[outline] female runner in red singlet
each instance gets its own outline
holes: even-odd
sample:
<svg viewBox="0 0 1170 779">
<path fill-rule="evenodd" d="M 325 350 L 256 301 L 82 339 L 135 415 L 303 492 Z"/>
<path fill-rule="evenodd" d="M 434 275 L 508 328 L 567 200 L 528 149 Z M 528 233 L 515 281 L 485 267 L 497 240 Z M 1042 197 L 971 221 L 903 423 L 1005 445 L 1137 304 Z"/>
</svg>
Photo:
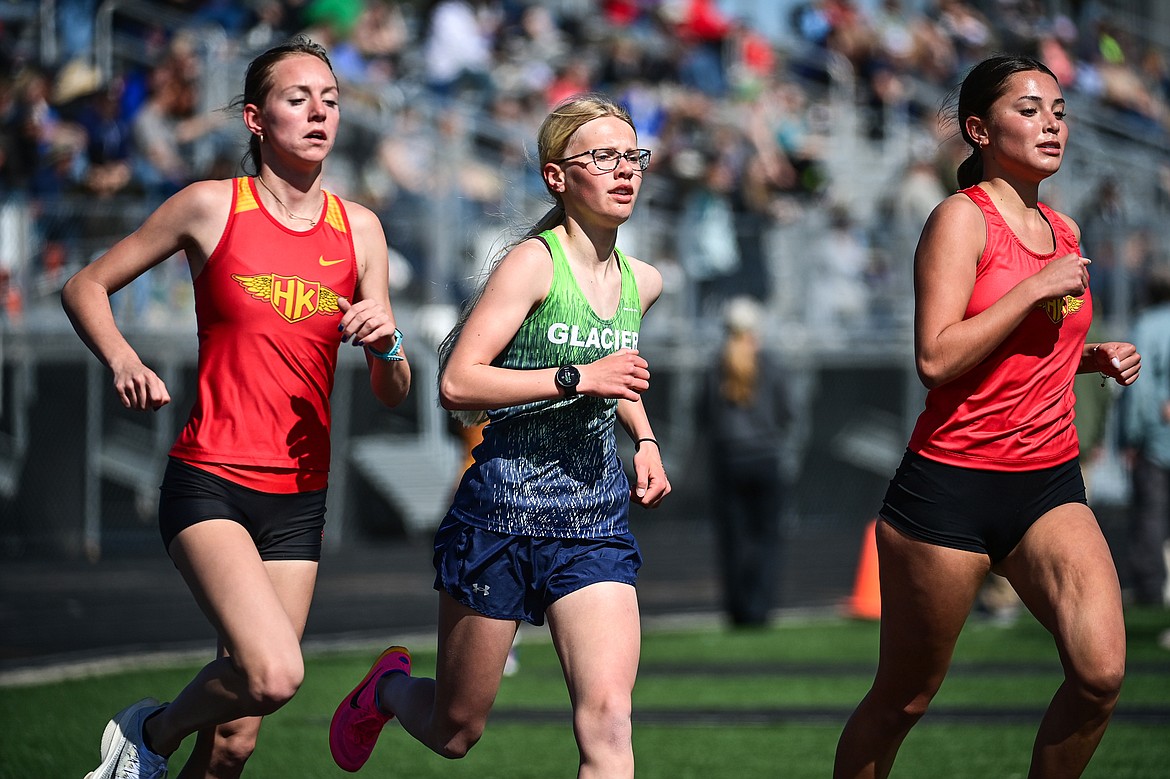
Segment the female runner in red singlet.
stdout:
<svg viewBox="0 0 1170 779">
<path fill-rule="evenodd" d="M 886 493 L 877 530 L 882 608 L 879 664 L 874 683 L 847 723 L 837 748 L 834 777 L 886 777 L 900 746 L 941 685 L 956 642 L 982 582 L 992 570 L 1004 576 L 1055 640 L 1066 675 L 1036 733 L 1029 776 L 1067 779 L 1080 775 L 1096 749 L 1116 704 L 1124 674 L 1125 638 L 1119 584 L 1109 549 L 1085 497 L 1073 417 L 1073 379 L 1078 372 L 1099 372 L 1127 386 L 1137 379 L 1141 359 L 1131 343 L 1085 343 L 1093 306 L 1088 288 L 1089 260 L 1080 256 L 1078 225 L 1038 201 L 1039 183 L 1058 171 L 1068 138 L 1063 94 L 1048 67 L 1028 57 L 1000 56 L 976 64 L 964 81 L 958 99 L 958 125 L 973 154 L 958 168 L 961 191 L 939 204 L 925 226 L 915 257 L 917 368 L 929 392 L 906 454 Z"/>
<path fill-rule="evenodd" d="M 160 527 L 166 549 L 219 636 L 220 652 L 168 705 L 146 698 L 119 712 L 107 727 L 94 779 L 164 777 L 167 757 L 193 732 L 199 736 L 181 777 L 238 777 L 255 746 L 262 716 L 278 709 L 296 693 L 304 674 L 300 643 L 312 597 L 320 555 L 329 462 L 330 397 L 340 344 L 347 342 L 366 347 L 372 393 L 386 406 L 398 405 L 409 391 L 410 375 L 388 296 L 388 251 L 382 227 L 372 211 L 322 190 L 322 166 L 335 141 L 339 124 L 339 89 L 324 49 L 301 35 L 260 55 L 249 66 L 240 105 L 250 137 L 248 158 L 255 176 L 193 183 L 162 204 L 138 229 L 68 281 L 62 301 L 80 337 L 112 371 L 115 390 L 126 408 L 152 411 L 170 402 L 169 390 L 121 334 L 112 315 L 109 296 L 168 257 L 183 251 L 192 272 L 199 333 L 198 393 L 190 418 L 172 449 L 160 493 Z"/>
</svg>

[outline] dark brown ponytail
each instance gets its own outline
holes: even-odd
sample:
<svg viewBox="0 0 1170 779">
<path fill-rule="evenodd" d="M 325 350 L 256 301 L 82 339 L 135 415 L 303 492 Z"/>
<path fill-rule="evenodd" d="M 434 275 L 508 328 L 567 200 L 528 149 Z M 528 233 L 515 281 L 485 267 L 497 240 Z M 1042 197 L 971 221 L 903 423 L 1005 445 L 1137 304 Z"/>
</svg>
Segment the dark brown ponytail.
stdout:
<svg viewBox="0 0 1170 779">
<path fill-rule="evenodd" d="M 971 153 L 959 165 L 957 171 L 957 181 L 960 189 L 964 189 L 978 184 L 983 178 L 983 162 L 981 149 L 977 146 L 973 146 Z"/>
</svg>

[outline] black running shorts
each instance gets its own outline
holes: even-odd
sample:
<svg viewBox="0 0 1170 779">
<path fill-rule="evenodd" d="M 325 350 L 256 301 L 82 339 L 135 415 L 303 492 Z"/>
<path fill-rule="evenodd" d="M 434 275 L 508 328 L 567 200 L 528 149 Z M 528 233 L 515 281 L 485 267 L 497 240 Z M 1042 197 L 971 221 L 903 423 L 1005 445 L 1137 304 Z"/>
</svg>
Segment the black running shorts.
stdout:
<svg viewBox="0 0 1170 779">
<path fill-rule="evenodd" d="M 1017 545 L 1034 522 L 1053 508 L 1069 503 L 1087 503 L 1084 481 L 1077 458 L 1050 468 L 1021 472 L 981 470 L 944 464 L 907 451 L 886 493 L 879 516 L 907 536 L 936 545 L 987 554 L 994 565 L 1006 557 Z"/>
<path fill-rule="evenodd" d="M 263 560 L 320 560 L 325 519 L 327 489 L 285 494 L 253 490 L 174 458 L 170 458 L 160 487 L 159 524 L 163 542 L 166 549 L 181 531 L 200 522 L 213 519 L 228 519 L 243 525 L 249 532 Z"/>
</svg>

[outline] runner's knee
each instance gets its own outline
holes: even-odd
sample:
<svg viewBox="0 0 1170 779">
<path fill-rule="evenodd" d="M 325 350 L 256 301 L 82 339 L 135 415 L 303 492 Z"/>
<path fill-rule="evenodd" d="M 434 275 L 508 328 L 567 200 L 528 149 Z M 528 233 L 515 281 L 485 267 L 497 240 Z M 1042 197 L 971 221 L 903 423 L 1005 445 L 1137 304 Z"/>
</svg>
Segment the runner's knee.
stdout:
<svg viewBox="0 0 1170 779">
<path fill-rule="evenodd" d="M 920 690 L 916 692 L 899 692 L 881 691 L 881 687 L 876 687 L 867 695 L 862 704 L 884 731 L 892 732 L 906 732 L 916 724 L 926 713 L 939 686 L 933 684 L 930 689 Z"/>
<path fill-rule="evenodd" d="M 249 695 L 258 706 L 257 714 L 268 714 L 280 708 L 294 696 L 304 679 L 304 667 L 302 658 L 298 655 L 281 658 L 265 658 L 261 661 L 239 669 L 246 679 Z"/>
<path fill-rule="evenodd" d="M 583 749 L 626 750 L 632 744 L 631 705 L 630 695 L 623 693 L 616 693 L 611 695 L 592 698 L 579 702 L 574 711 L 574 727 Z"/>
<path fill-rule="evenodd" d="M 436 738 L 438 754 L 450 759 L 462 759 L 472 749 L 482 736 L 486 723 L 486 717 L 475 712 L 463 712 L 448 715 Z"/>
<path fill-rule="evenodd" d="M 1082 697 L 1103 709 L 1111 710 L 1118 700 L 1125 673 L 1123 658 L 1118 657 L 1100 661 L 1088 667 L 1075 667 L 1068 673 L 1068 679 Z"/>
</svg>

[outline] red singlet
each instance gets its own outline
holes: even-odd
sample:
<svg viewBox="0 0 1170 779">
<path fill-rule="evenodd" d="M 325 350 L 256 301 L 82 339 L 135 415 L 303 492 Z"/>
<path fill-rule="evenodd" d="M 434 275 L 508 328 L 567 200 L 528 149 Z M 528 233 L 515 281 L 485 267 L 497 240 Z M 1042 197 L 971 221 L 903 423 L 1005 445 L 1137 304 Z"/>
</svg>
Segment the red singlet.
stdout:
<svg viewBox="0 0 1170 779">
<path fill-rule="evenodd" d="M 339 198 L 327 192 L 320 222 L 307 232 L 295 232 L 277 222 L 260 204 L 252 178 L 236 178 L 232 207 L 224 234 L 194 283 L 199 344 L 198 394 L 189 419 L 169 454 L 247 485 L 276 492 L 321 489 L 326 483 L 330 460 L 330 398 L 340 341 L 338 296 L 351 299 L 356 287 L 356 257 L 348 219 Z M 297 479 L 280 479 L 282 471 Z"/>
<path fill-rule="evenodd" d="M 1079 455 L 1075 420 L 1073 383 L 1093 313 L 1088 289 L 1081 298 L 1067 296 L 1042 303 L 983 361 L 957 378 L 930 391 L 909 443 L 909 449 L 933 460 L 957 466 L 1003 471 L 1026 471 L 1058 465 Z M 1055 235 L 1055 251 L 1041 254 L 1029 250 L 1018 240 L 981 186 L 961 190 L 982 209 L 987 227 L 986 247 L 978 261 L 976 281 L 964 317 L 970 318 L 988 308 L 1019 282 L 1059 257 L 1080 251 L 1068 223 L 1042 203 L 1038 205 Z"/>
</svg>

